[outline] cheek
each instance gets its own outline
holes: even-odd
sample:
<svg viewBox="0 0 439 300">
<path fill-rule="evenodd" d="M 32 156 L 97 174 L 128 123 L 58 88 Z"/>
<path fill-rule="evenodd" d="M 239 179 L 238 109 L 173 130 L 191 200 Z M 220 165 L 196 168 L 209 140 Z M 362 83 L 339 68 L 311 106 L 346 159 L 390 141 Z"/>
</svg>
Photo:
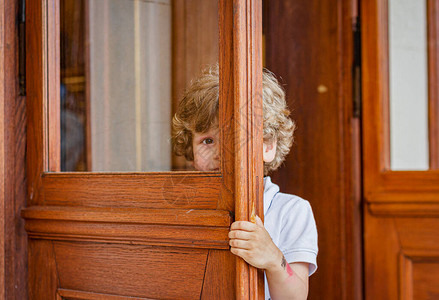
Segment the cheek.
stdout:
<svg viewBox="0 0 439 300">
<path fill-rule="evenodd" d="M 198 170 L 202 171 L 204 169 L 205 159 L 205 154 L 201 146 L 194 146 L 193 150 L 194 152 L 194 159 L 193 164 L 194 162 L 194 167 Z"/>
<path fill-rule="evenodd" d="M 211 159 L 212 155 L 212 150 L 210 147 L 202 145 L 200 145 L 194 149 L 194 161 L 201 163 L 205 162 Z"/>
</svg>

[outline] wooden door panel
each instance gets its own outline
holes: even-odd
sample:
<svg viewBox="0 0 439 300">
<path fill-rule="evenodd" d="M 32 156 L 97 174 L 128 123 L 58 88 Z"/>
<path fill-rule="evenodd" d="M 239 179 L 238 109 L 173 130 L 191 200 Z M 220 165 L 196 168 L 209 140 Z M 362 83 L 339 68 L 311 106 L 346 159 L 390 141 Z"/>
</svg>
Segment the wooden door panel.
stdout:
<svg viewBox="0 0 439 300">
<path fill-rule="evenodd" d="M 152 298 L 136 297 L 130 297 L 108 294 L 96 293 L 92 292 L 88 292 L 75 290 L 61 289 L 57 289 L 56 300 L 134 300 L 132 299 L 141 300 L 149 300 Z"/>
<path fill-rule="evenodd" d="M 368 299 L 394 299 L 398 298 L 403 299 L 437 299 L 439 282 L 438 278 L 439 262 L 439 238 L 437 234 L 439 230 L 439 219 L 428 217 L 421 218 L 414 216 L 396 217 L 391 215 L 378 217 L 367 212 L 365 222 L 365 243 L 366 277 L 365 281 Z"/>
<path fill-rule="evenodd" d="M 125 299 L 133 297 L 137 299 L 235 299 L 235 273 L 229 271 L 234 269 L 235 257 L 227 250 L 215 250 L 182 248 L 158 247 L 135 245 L 81 242 L 74 242 L 39 240 L 31 239 L 29 253 L 32 258 L 29 263 L 30 271 L 41 274 L 30 282 L 30 299 Z"/>
<path fill-rule="evenodd" d="M 141 297 L 157 299 L 199 299 L 202 287 L 208 250 L 200 249 L 188 249 L 153 247 L 148 247 L 136 245 L 119 245 L 96 243 L 78 243 L 54 242 L 54 249 L 59 280 L 59 288 L 125 296 Z"/>
<path fill-rule="evenodd" d="M 44 173 L 43 178 L 43 189 L 41 197 L 46 205 L 87 206 L 120 207 L 165 208 L 215 209 L 219 206 L 221 177 L 219 174 L 194 172 L 163 172 L 159 173 L 138 173 L 134 174 L 112 173 L 108 174 L 82 173 Z"/>
<path fill-rule="evenodd" d="M 236 297 L 233 293 L 235 290 L 235 280 L 231 280 L 231 278 L 235 278 L 236 274 L 234 264 L 235 264 L 233 254 L 227 250 L 209 250 L 208 258 L 202 292 L 200 299 L 204 300 L 217 299 L 233 299 Z"/>
<path fill-rule="evenodd" d="M 404 278 L 410 280 L 407 282 L 401 281 L 401 286 L 412 286 L 412 290 L 407 290 L 408 294 L 403 294 L 405 299 L 418 299 L 422 300 L 433 299 L 439 299 L 439 251 L 434 253 L 425 255 L 411 257 L 406 255 L 404 263 L 407 269 L 406 274 L 402 274 Z M 411 283 L 410 278 L 412 278 Z"/>
<path fill-rule="evenodd" d="M 139 244 L 180 247 L 187 247 L 221 249 L 228 249 L 228 233 L 231 222 L 230 212 L 226 211 L 212 210 L 205 211 L 190 209 L 192 210 L 151 210 L 104 208 L 83 208 L 39 206 L 25 209 L 22 214 L 26 221 L 26 227 L 29 237 L 59 240 L 94 241 L 131 244 Z"/>
<path fill-rule="evenodd" d="M 50 299 L 56 299 L 56 291 L 58 284 L 55 256 L 52 241 L 48 240 L 37 240 L 29 239 L 28 244 L 28 251 L 29 259 L 28 263 L 29 279 L 28 285 L 29 289 L 29 299 L 35 299 L 39 300 Z M 39 274 L 36 276 L 32 276 L 32 274 Z"/>
</svg>

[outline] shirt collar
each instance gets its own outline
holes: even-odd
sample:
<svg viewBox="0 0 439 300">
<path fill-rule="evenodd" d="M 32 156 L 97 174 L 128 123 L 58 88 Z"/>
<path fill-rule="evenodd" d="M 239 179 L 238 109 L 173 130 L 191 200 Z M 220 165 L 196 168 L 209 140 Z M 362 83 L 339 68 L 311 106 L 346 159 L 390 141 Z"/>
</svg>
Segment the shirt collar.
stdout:
<svg viewBox="0 0 439 300">
<path fill-rule="evenodd" d="M 263 199 L 264 203 L 264 214 L 265 216 L 271 204 L 274 197 L 279 191 L 279 186 L 271 182 L 271 178 L 269 176 L 265 176 L 267 177 L 264 177 L 264 195 Z"/>
</svg>

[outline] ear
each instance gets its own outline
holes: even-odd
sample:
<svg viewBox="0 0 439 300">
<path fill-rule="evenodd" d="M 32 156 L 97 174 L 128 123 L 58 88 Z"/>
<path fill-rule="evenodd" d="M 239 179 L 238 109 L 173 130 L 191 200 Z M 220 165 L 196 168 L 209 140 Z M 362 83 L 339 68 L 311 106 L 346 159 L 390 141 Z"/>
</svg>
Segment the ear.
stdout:
<svg viewBox="0 0 439 300">
<path fill-rule="evenodd" d="M 277 141 L 275 140 L 272 141 L 263 143 L 263 161 L 268 163 L 274 160 L 276 152 L 277 146 Z"/>
</svg>

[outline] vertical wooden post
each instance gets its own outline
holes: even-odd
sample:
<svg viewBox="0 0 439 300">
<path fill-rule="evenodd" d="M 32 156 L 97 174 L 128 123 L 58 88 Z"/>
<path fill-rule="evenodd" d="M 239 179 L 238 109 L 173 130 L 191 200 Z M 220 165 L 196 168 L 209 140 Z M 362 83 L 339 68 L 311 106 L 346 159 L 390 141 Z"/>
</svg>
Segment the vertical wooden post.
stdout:
<svg viewBox="0 0 439 300">
<path fill-rule="evenodd" d="M 427 0 L 427 8 L 428 56 L 428 87 L 429 109 L 429 157 L 430 169 L 436 170 L 439 169 L 439 86 L 438 82 L 439 78 L 439 60 L 438 49 L 439 29 L 439 2 L 432 0 Z"/>
<path fill-rule="evenodd" d="M 223 119 L 231 121 L 224 124 L 220 124 L 224 140 L 222 147 L 223 162 L 222 169 L 225 178 L 232 168 L 234 172 L 226 184 L 234 193 L 235 205 L 235 220 L 255 221 L 256 214 L 263 218 L 263 166 L 262 145 L 263 141 L 262 94 L 262 0 L 233 0 L 235 1 L 220 1 L 220 92 L 221 98 L 220 105 L 226 105 L 225 113 L 229 115 Z M 237 259 L 236 270 L 236 299 L 264 299 L 263 280 L 263 272 L 251 267 L 241 259 Z"/>
<path fill-rule="evenodd" d="M 43 42 L 44 23 L 45 17 L 43 10 L 46 6 L 46 0 L 35 1 L 27 0 L 26 3 L 26 75 L 33 74 L 26 82 L 26 99 L 27 121 L 29 126 L 27 128 L 27 135 L 26 168 L 28 187 L 28 205 L 38 204 L 41 200 L 39 196 L 42 184 L 41 173 L 47 169 L 47 149 L 44 128 L 44 122 L 46 114 L 43 103 L 45 90 L 44 85 L 46 73 L 44 66 L 43 55 L 44 55 Z"/>
<path fill-rule="evenodd" d="M 50 133 L 48 135 L 48 165 L 46 170 L 54 172 L 61 171 L 61 163 L 60 159 L 61 155 L 60 128 L 61 128 L 60 119 L 60 107 L 61 103 L 60 96 L 60 5 L 58 0 L 46 0 L 47 10 L 46 8 L 47 18 L 47 27 L 44 31 L 45 37 L 45 50 L 42 57 L 47 58 L 47 73 L 45 77 L 46 80 L 45 85 L 47 89 L 44 96 L 46 98 L 48 119 L 48 129 Z"/>
</svg>

